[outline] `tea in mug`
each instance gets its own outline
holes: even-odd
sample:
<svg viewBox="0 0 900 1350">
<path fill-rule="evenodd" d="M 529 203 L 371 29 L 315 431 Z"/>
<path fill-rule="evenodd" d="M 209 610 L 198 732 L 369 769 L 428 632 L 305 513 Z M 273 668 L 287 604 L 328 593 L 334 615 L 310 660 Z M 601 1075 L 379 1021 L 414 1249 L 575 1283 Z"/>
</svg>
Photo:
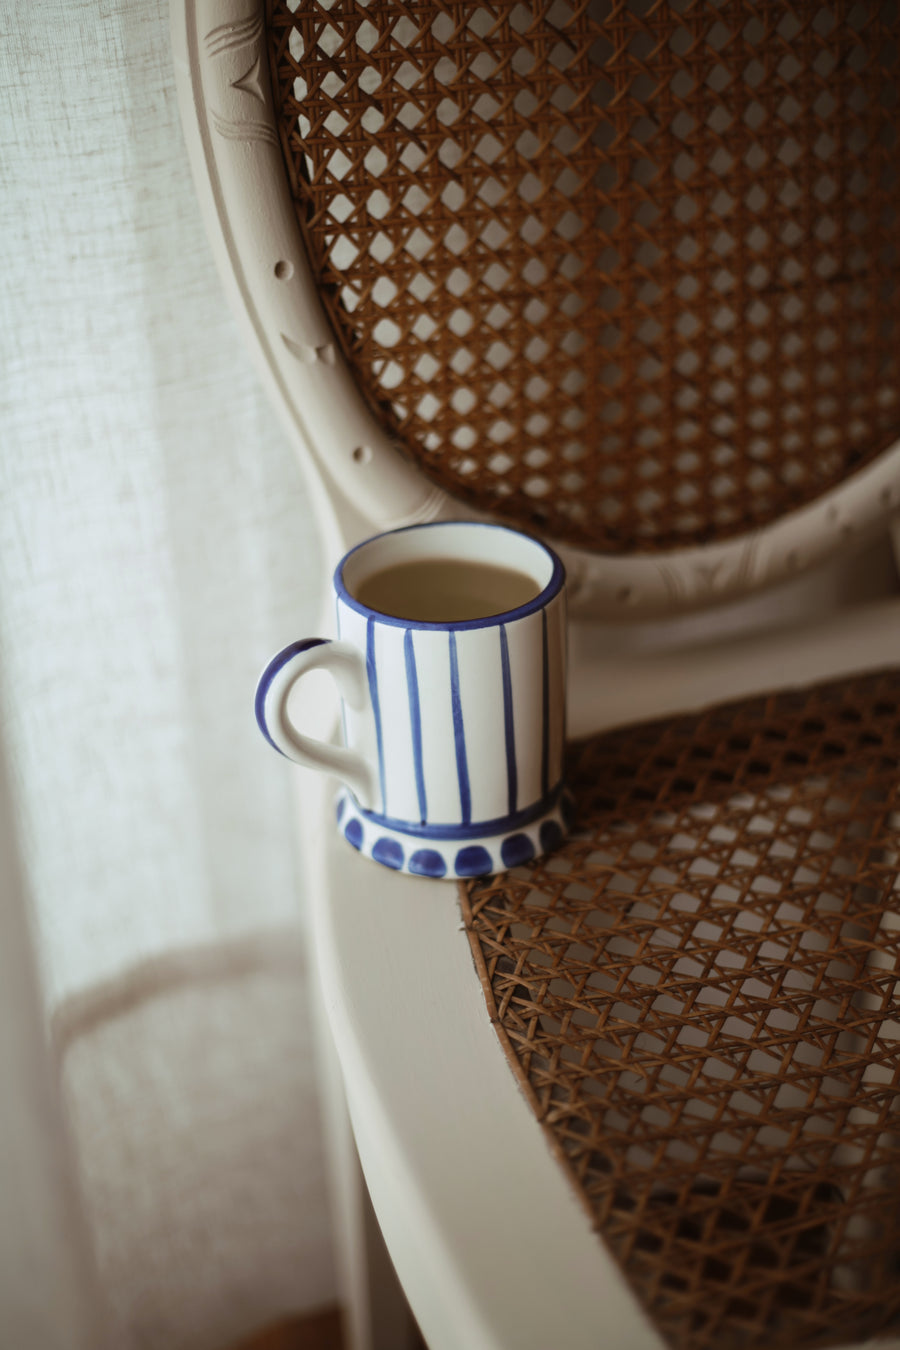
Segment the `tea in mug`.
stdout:
<svg viewBox="0 0 900 1350">
<path fill-rule="evenodd" d="M 515 609 L 535 599 L 542 589 L 533 579 L 524 573 L 500 566 L 452 558 L 425 558 L 393 565 L 373 574 L 354 587 L 355 598 L 369 609 L 398 618 L 413 621 L 452 623 L 483 618 Z"/>
</svg>

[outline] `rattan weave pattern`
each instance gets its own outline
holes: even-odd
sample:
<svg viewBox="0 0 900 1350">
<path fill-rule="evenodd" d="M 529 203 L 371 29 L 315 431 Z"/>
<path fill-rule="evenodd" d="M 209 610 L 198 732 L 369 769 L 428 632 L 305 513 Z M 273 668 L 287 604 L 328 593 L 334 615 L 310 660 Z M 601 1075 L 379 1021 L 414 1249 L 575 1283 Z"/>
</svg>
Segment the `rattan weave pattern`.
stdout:
<svg viewBox="0 0 900 1350">
<path fill-rule="evenodd" d="M 889 671 L 801 691 L 786 692 L 604 735 L 571 747 L 570 773 L 579 811 L 575 833 L 559 852 L 522 870 L 469 883 L 463 894 L 464 917 L 491 1014 L 514 1071 L 600 1232 L 662 1334 L 679 1350 L 778 1350 L 853 1343 L 900 1321 L 900 671 Z"/>
<path fill-rule="evenodd" d="M 299 219 L 328 312 L 356 377 L 373 406 L 424 471 L 456 496 L 572 543 L 605 552 L 651 551 L 735 536 L 813 499 L 884 449 L 900 432 L 898 88 L 897 0 L 481 0 L 267 0 L 269 57 L 280 133 Z"/>
</svg>

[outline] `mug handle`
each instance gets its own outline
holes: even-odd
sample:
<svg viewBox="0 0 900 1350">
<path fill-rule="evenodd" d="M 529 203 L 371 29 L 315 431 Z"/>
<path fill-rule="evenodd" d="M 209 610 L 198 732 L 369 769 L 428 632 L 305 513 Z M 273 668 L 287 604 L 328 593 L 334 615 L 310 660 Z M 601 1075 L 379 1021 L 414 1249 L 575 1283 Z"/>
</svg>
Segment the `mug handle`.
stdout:
<svg viewBox="0 0 900 1350">
<path fill-rule="evenodd" d="M 256 719 L 263 736 L 280 753 L 302 765 L 334 774 L 350 787 L 360 805 L 373 810 L 378 792 L 378 778 L 375 766 L 356 751 L 324 742 L 301 733 L 290 720 L 287 709 L 288 697 L 294 685 L 304 674 L 314 669 L 327 669 L 332 675 L 345 702 L 354 710 L 362 711 L 370 707 L 365 660 L 359 651 L 347 642 L 310 638 L 292 643 L 272 658 L 259 678 L 255 699 Z"/>
</svg>

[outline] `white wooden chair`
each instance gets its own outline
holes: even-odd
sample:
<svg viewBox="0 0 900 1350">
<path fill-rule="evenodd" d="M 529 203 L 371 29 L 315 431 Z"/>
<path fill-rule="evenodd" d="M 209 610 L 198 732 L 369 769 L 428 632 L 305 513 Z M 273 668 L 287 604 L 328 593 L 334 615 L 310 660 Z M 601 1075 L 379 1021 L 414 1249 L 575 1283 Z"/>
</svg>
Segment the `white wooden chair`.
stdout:
<svg viewBox="0 0 900 1350">
<path fill-rule="evenodd" d="M 893 218 L 819 229 L 834 191 L 881 166 L 878 209 L 898 206 L 885 110 L 854 108 L 872 62 L 870 16 L 839 16 L 856 34 L 846 50 L 848 131 L 832 124 L 826 98 L 813 114 L 791 112 L 793 66 L 827 83 L 834 14 L 815 3 L 774 16 L 761 8 L 624 5 L 609 20 L 575 4 L 431 6 L 425 54 L 414 49 L 424 7 L 394 3 L 266 5 L 256 0 L 172 0 L 173 45 L 184 126 L 204 218 L 233 308 L 308 475 L 329 568 L 360 538 L 412 522 L 499 510 L 531 529 L 543 525 L 565 558 L 571 593 L 569 731 L 572 739 L 733 700 L 900 665 L 900 597 L 891 542 L 900 497 L 894 256 L 877 284 L 866 272 Z M 334 285 L 323 303 L 307 251 L 325 248 L 303 196 L 301 130 L 285 130 L 283 90 L 301 105 L 315 83 L 325 100 L 301 127 L 330 166 L 333 223 L 377 202 L 341 196 L 335 148 L 363 117 L 366 73 L 380 51 L 397 75 L 372 124 L 416 122 L 416 81 L 436 71 L 464 27 L 476 55 L 439 77 L 450 84 L 472 74 L 471 105 L 491 91 L 483 54 L 512 81 L 524 53 L 540 49 L 566 89 L 579 23 L 608 24 L 607 46 L 591 57 L 613 141 L 595 137 L 593 156 L 636 166 L 632 226 L 637 236 L 628 298 L 610 296 L 611 322 L 636 305 L 628 368 L 640 387 L 626 428 L 652 491 L 660 405 L 634 351 L 653 357 L 655 299 L 641 295 L 654 278 L 654 199 L 641 175 L 660 127 L 683 140 L 686 158 L 726 156 L 702 191 L 705 209 L 729 214 L 720 192 L 750 198 L 759 166 L 749 151 L 735 169 L 727 125 L 711 120 L 702 147 L 677 125 L 692 97 L 677 81 L 704 43 L 705 98 L 714 105 L 733 76 L 734 43 L 767 44 L 744 69 L 743 112 L 770 119 L 760 154 L 782 159 L 782 195 L 760 211 L 758 228 L 787 229 L 782 274 L 755 291 L 753 243 L 738 241 L 730 301 L 708 311 L 699 353 L 728 382 L 741 341 L 755 306 L 807 304 L 802 321 L 777 313 L 762 337 L 789 328 L 805 353 L 769 351 L 742 415 L 727 390 L 713 391 L 722 425 L 710 429 L 707 466 L 671 477 L 623 548 L 613 474 L 590 457 L 613 423 L 573 431 L 570 469 L 583 479 L 564 490 L 541 458 L 541 428 L 519 426 L 524 442 L 497 440 L 471 471 L 480 447 L 444 428 L 441 456 L 430 449 L 427 405 L 414 416 L 389 371 L 394 336 L 353 318 L 336 332 Z M 430 1350 L 569 1350 L 663 1346 L 664 1336 L 603 1244 L 516 1080 L 489 1015 L 454 887 L 395 875 L 354 855 L 331 825 L 332 784 L 298 773 L 298 815 L 322 996 L 324 1058 L 352 1350 L 401 1346 L 413 1337 L 390 1287 L 357 1172 L 357 1153 L 392 1262 Z M 821 447 L 821 477 L 787 470 L 753 499 L 749 523 L 723 509 L 707 543 L 692 522 L 691 480 L 751 491 L 723 452 L 741 415 L 764 428 L 766 402 L 778 407 L 776 433 L 759 431 L 759 464 L 768 485 L 773 454 L 794 463 L 795 417 Z M 809 359 L 867 324 L 887 348 L 882 371 L 859 396 L 846 370 L 827 387 L 777 380 Z M 836 318 L 814 307 L 811 280 L 853 263 L 864 252 L 861 310 L 844 300 Z M 787 193 L 791 162 L 815 143 L 831 176 L 818 198 Z M 488 178 L 494 147 L 481 141 L 514 103 L 481 105 L 465 146 Z M 597 418 L 621 396 L 612 348 L 586 368 L 604 396 L 590 406 Z M 667 199 L 674 217 L 691 221 L 694 167 L 675 161 Z M 298 70 L 312 43 L 325 57 L 305 85 L 272 83 L 270 61 Z M 691 398 L 679 406 L 665 433 L 690 437 Z M 596 349 L 607 340 L 595 310 L 577 319 Z M 726 246 L 708 218 L 698 237 L 710 257 Z M 351 26 L 354 35 L 353 80 L 336 77 Z M 665 105 L 654 104 L 654 60 L 665 63 Z M 689 288 L 670 334 L 691 331 Z M 615 84 L 615 60 L 630 53 L 636 63 L 624 85 Z M 718 1345 L 763 1344 L 727 1328 Z M 610 250 L 621 242 L 622 221 L 603 224 Z M 459 114 L 432 103 L 432 116 L 449 129 Z M 644 100 L 657 128 L 641 126 L 633 102 Z M 517 278 L 493 278 L 498 306 Z M 896 86 L 896 67 L 876 68 L 884 89 Z M 697 379 L 683 361 L 676 378 L 687 391 Z M 671 23 L 667 42 L 653 41 L 655 21 Z M 330 633 L 330 598 L 324 597 L 320 632 Z M 579 187 L 562 185 L 577 217 Z M 405 229 L 410 240 L 420 203 L 411 204 Z M 346 274 L 352 250 L 328 265 Z M 414 399 L 424 399 L 428 380 L 421 371 Z M 423 291 L 413 307 L 420 318 L 430 301 Z M 526 61 L 518 91 L 536 77 Z M 819 252 L 800 254 L 815 234 Z M 631 98 L 626 131 L 619 112 Z"/>
</svg>

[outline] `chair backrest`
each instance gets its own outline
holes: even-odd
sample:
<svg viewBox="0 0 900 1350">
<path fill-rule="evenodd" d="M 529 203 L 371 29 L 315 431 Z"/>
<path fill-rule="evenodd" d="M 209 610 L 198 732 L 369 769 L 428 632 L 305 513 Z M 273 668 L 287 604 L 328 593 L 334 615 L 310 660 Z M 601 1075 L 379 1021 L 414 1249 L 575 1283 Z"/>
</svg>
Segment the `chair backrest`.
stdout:
<svg viewBox="0 0 900 1350">
<path fill-rule="evenodd" d="M 562 543 L 577 592 L 599 612 L 638 611 L 735 595 L 786 576 L 879 525 L 900 500 L 894 444 L 900 434 L 898 58 L 894 11 L 873 1 L 841 6 L 533 0 L 531 4 L 312 0 L 229 1 L 187 0 L 183 47 L 192 76 L 187 123 L 199 126 L 219 225 L 269 363 L 288 386 L 325 471 L 374 527 L 447 509 L 495 513 Z M 326 421 L 336 401 L 356 401 L 350 448 Z M 413 489 L 412 466 L 441 493 Z M 273 244 L 272 219 L 286 237 Z"/>
</svg>

